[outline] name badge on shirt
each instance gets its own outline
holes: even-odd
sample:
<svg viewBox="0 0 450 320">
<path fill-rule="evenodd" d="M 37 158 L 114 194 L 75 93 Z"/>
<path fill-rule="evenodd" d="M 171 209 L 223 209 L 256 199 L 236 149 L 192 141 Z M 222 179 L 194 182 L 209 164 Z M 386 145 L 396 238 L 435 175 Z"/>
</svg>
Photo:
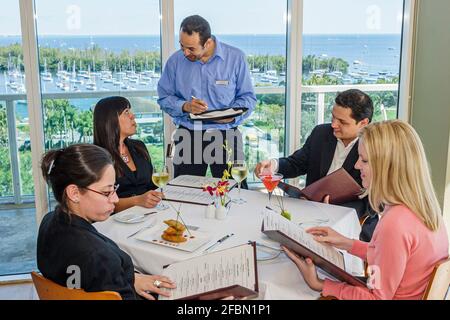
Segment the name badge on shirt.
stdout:
<svg viewBox="0 0 450 320">
<path fill-rule="evenodd" d="M 226 86 L 230 83 L 229 82 L 228 80 L 216 80 L 215 84 L 218 85 L 222 85 Z"/>
</svg>

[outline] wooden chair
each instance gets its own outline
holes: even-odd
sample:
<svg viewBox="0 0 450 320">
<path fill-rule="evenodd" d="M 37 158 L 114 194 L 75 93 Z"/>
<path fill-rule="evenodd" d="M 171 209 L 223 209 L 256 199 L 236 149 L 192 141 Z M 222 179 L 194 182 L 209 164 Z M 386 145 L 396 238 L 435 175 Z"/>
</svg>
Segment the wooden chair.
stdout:
<svg viewBox="0 0 450 320">
<path fill-rule="evenodd" d="M 445 261 L 439 264 L 435 267 L 433 272 L 431 278 L 424 295 L 423 300 L 446 300 L 450 299 L 447 295 L 448 290 L 449 292 L 450 280 L 450 258 Z"/>
<path fill-rule="evenodd" d="M 111 291 L 93 292 L 87 292 L 81 289 L 71 289 L 62 286 L 50 280 L 35 272 L 31 272 L 32 279 L 40 300 L 122 300 L 121 296 L 116 292 Z"/>
</svg>

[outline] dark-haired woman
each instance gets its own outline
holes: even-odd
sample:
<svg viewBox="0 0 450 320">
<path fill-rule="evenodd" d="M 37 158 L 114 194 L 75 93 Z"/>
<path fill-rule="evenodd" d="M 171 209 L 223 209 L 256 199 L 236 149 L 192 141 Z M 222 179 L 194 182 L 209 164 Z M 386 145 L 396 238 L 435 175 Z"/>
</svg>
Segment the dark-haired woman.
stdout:
<svg viewBox="0 0 450 320">
<path fill-rule="evenodd" d="M 144 298 L 154 299 L 150 292 L 164 295 L 159 287 L 174 288 L 174 284 L 166 277 L 151 275 L 135 274 L 131 258 L 116 245 L 113 241 L 99 233 L 91 223 L 105 221 L 114 210 L 115 204 L 118 200 L 115 182 L 115 172 L 110 154 L 104 149 L 94 145 L 82 144 L 84 145 L 74 145 L 62 150 L 51 150 L 44 155 L 41 167 L 43 176 L 53 191 L 54 196 L 58 203 L 56 209 L 45 216 L 40 226 L 37 243 L 37 265 L 43 276 L 63 286 L 81 288 L 88 292 L 107 291 L 114 291 L 119 293 L 123 299 L 137 299 L 136 293 Z"/>
<path fill-rule="evenodd" d="M 138 205 L 149 208 L 153 208 L 159 203 L 162 198 L 162 193 L 154 191 L 157 187 L 153 183 L 151 177 L 153 172 L 153 168 L 150 156 L 145 145 L 142 141 L 131 139 L 130 137 L 135 134 L 137 126 L 134 115 L 131 110 L 131 105 L 128 99 L 118 96 L 103 98 L 96 105 L 94 111 L 94 144 L 104 148 L 110 152 L 114 161 L 114 165 L 116 172 L 116 181 L 120 186 L 117 192 L 119 200 L 115 207 L 115 211 L 119 212 L 130 207 Z"/>
</svg>

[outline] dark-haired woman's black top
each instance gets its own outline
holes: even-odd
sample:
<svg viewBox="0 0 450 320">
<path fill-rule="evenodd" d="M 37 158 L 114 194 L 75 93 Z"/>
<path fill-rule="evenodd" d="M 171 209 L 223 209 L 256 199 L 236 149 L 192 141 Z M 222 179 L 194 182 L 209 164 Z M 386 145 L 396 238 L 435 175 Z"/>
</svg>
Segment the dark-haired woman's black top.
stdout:
<svg viewBox="0 0 450 320">
<path fill-rule="evenodd" d="M 37 262 L 38 268 L 44 277 L 66 287 L 69 278 L 69 285 L 74 283 L 74 271 L 68 268 L 72 266 L 78 266 L 80 271 L 80 287 L 88 292 L 109 291 L 119 292 L 123 299 L 137 299 L 134 287 L 134 267 L 130 256 L 120 249 L 117 244 L 97 231 L 91 223 L 76 215 L 69 215 L 59 210 L 47 214 L 40 225 L 37 242 Z"/>
<path fill-rule="evenodd" d="M 158 188 L 152 181 L 153 166 L 152 165 L 151 160 L 148 160 L 137 150 L 136 145 L 140 145 L 143 149 L 147 150 L 145 145 L 142 141 L 129 139 L 125 139 L 124 143 L 125 143 L 133 160 L 137 170 L 133 172 L 125 163 L 121 163 L 123 174 L 122 176 L 116 176 L 116 182 L 120 185 L 117 191 L 118 198 L 125 198 L 143 194 L 150 190 L 154 190 Z M 147 159 L 151 159 L 149 155 Z"/>
</svg>

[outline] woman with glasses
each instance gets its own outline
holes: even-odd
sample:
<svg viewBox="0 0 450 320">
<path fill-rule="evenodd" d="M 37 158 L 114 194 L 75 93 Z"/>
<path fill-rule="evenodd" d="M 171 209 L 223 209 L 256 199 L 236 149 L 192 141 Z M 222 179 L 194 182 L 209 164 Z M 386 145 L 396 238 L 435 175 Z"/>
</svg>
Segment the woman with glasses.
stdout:
<svg viewBox="0 0 450 320">
<path fill-rule="evenodd" d="M 116 173 L 116 181 L 120 185 L 117 191 L 119 200 L 115 207 L 115 212 L 119 212 L 133 206 L 137 205 L 148 208 L 152 208 L 156 206 L 162 198 L 162 193 L 154 191 L 157 187 L 153 184 L 152 179 L 153 168 L 150 156 L 145 145 L 142 141 L 131 139 L 130 137 L 136 134 L 137 126 L 134 115 L 131 110 L 131 105 L 128 99 L 118 96 L 112 96 L 100 100 L 96 105 L 94 111 L 94 144 L 104 148 L 111 154 L 114 161 L 114 166 Z"/>
<path fill-rule="evenodd" d="M 135 274 L 132 259 L 110 239 L 97 232 L 92 223 L 106 220 L 113 212 L 118 199 L 116 192 L 119 186 L 115 184 L 116 176 L 111 155 L 104 149 L 94 145 L 81 144 L 58 150 L 51 150 L 44 155 L 41 167 L 44 178 L 53 191 L 57 204 L 55 210 L 44 217 L 39 229 L 37 244 L 37 261 L 38 267 L 43 276 L 65 287 L 80 288 L 88 292 L 109 291 L 116 291 L 125 299 L 135 299 L 139 296 L 148 299 L 155 299 L 151 293 L 166 295 L 160 288 L 175 288 L 174 283 L 164 276 Z"/>
</svg>

